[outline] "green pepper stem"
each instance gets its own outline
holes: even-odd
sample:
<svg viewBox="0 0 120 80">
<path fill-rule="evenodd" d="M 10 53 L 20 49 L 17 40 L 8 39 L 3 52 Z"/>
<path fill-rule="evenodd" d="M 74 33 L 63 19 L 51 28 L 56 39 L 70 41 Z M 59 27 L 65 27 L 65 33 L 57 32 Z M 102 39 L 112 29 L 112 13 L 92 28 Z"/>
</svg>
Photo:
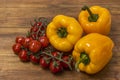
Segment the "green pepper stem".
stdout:
<svg viewBox="0 0 120 80">
<path fill-rule="evenodd" d="M 66 28 L 62 27 L 58 28 L 58 29 L 57 33 L 59 37 L 63 38 L 67 36 L 68 33 L 67 32 Z"/>
<path fill-rule="evenodd" d="M 80 56 L 80 59 L 76 62 L 75 67 L 76 71 L 79 72 L 80 71 L 79 68 L 79 64 L 81 63 L 85 63 L 83 64 L 88 65 L 90 63 L 90 59 L 88 55 L 89 54 L 87 54 L 84 52 L 82 52 Z"/>
<path fill-rule="evenodd" d="M 96 22 L 97 21 L 99 17 L 98 14 L 93 14 L 91 10 L 90 10 L 88 6 L 85 6 L 81 9 L 83 10 L 87 10 L 90 16 L 88 18 L 89 21 L 92 22 Z"/>
<path fill-rule="evenodd" d="M 76 62 L 75 67 L 75 69 L 78 73 L 80 71 L 79 68 L 79 64 L 83 61 L 80 59 Z"/>
<path fill-rule="evenodd" d="M 87 10 L 89 14 L 92 18 L 94 18 L 93 15 L 92 11 L 87 7 L 89 6 L 85 6 L 81 9 L 83 10 Z"/>
</svg>

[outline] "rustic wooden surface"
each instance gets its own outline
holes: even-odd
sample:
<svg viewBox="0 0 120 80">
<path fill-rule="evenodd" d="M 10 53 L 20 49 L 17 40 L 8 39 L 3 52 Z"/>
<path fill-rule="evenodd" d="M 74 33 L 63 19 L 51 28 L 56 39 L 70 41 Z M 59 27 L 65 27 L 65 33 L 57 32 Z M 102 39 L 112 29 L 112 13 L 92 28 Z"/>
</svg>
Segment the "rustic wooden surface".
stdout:
<svg viewBox="0 0 120 80">
<path fill-rule="evenodd" d="M 120 80 L 120 34 L 120 1 L 118 0 L 0 0 L 0 80 Z M 78 73 L 74 71 L 65 71 L 61 74 L 59 75 L 55 75 L 51 74 L 49 70 L 43 70 L 40 66 L 34 65 L 30 63 L 24 63 L 20 62 L 18 57 L 17 56 L 13 54 L 11 47 L 15 41 L 15 37 L 18 35 L 24 36 L 30 26 L 29 22 L 35 18 L 42 17 L 52 18 L 56 15 L 58 14 L 62 14 L 75 17 L 76 19 L 80 11 L 80 8 L 84 5 L 90 5 L 88 6 L 95 5 L 99 5 L 107 8 L 111 11 L 112 19 L 112 28 L 109 36 L 110 36 L 115 43 L 115 46 L 113 50 L 113 55 L 112 59 L 108 65 L 100 72 L 94 75 L 88 75 L 84 73 Z"/>
</svg>

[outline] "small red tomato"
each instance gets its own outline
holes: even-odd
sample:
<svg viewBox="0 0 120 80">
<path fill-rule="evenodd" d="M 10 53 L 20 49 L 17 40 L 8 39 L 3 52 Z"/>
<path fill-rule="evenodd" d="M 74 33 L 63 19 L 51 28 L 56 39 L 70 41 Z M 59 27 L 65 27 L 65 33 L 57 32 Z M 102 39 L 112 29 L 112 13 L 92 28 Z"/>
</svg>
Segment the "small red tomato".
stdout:
<svg viewBox="0 0 120 80">
<path fill-rule="evenodd" d="M 32 39 L 31 37 L 27 38 L 29 37 L 25 38 L 24 43 L 23 41 L 23 45 L 26 49 L 27 47 L 28 49 L 29 43 Z"/>
<path fill-rule="evenodd" d="M 51 53 L 53 54 L 52 55 L 55 57 L 59 57 L 59 55 L 60 57 L 59 52 L 55 51 Z"/>
<path fill-rule="evenodd" d="M 52 73 L 57 73 L 62 71 L 63 69 L 63 67 L 62 67 L 60 62 L 58 61 L 52 61 L 50 64 L 49 68 Z"/>
<path fill-rule="evenodd" d="M 19 57 L 21 61 L 26 62 L 30 61 L 29 60 L 29 56 L 27 55 L 27 51 L 25 50 L 21 50 L 19 53 Z"/>
<path fill-rule="evenodd" d="M 41 30 L 44 31 L 46 30 L 46 28 L 43 24 L 43 26 L 41 26 Z"/>
<path fill-rule="evenodd" d="M 38 34 L 34 33 L 32 34 L 31 35 L 32 39 L 36 40 L 37 36 L 37 35 Z"/>
<path fill-rule="evenodd" d="M 41 26 L 42 22 L 38 22 L 37 25 L 37 26 Z"/>
<path fill-rule="evenodd" d="M 49 60 L 47 56 L 43 56 L 45 57 L 41 57 L 40 60 L 40 64 L 42 67 L 43 68 L 47 68 L 49 66 L 50 60 L 50 58 Z"/>
<path fill-rule="evenodd" d="M 24 37 L 20 36 L 16 37 L 16 43 L 18 43 L 23 44 L 24 40 Z"/>
<path fill-rule="evenodd" d="M 37 32 L 39 28 L 37 26 L 33 26 L 33 28 L 32 26 L 30 31 L 33 32 Z"/>
<path fill-rule="evenodd" d="M 34 56 L 35 55 L 30 55 L 30 61 L 35 64 L 38 64 L 40 60 L 40 57 Z"/>
<path fill-rule="evenodd" d="M 41 48 L 41 43 L 39 41 L 35 40 L 31 40 L 29 43 L 29 50 L 34 53 L 38 52 Z"/>
<path fill-rule="evenodd" d="M 40 37 L 39 38 L 40 43 L 41 41 L 42 47 L 47 47 L 49 45 L 49 41 L 47 37 L 46 36 L 42 36 Z"/>
<path fill-rule="evenodd" d="M 66 69 L 69 68 L 68 64 L 67 64 L 63 62 L 61 62 L 61 63 L 64 69 L 65 67 Z M 62 59 L 67 62 L 68 62 L 70 58 L 68 57 L 70 56 L 63 56 Z M 70 64 L 71 66 L 71 63 Z"/>
<path fill-rule="evenodd" d="M 19 43 L 17 43 L 13 45 L 12 48 L 15 54 L 18 54 L 21 50 L 22 45 Z"/>
</svg>

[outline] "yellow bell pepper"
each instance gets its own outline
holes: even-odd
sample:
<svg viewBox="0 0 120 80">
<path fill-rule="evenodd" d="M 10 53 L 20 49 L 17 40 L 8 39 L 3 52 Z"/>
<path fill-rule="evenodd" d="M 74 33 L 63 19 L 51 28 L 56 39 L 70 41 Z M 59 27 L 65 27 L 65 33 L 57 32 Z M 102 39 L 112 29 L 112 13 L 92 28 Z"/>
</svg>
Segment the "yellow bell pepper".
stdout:
<svg viewBox="0 0 120 80">
<path fill-rule="evenodd" d="M 89 8 L 86 6 L 85 5 L 82 9 L 82 10 L 79 15 L 79 19 L 78 17 L 80 23 L 82 27 L 85 32 L 85 33 L 89 34 L 87 33 L 98 33 L 106 35 L 108 35 L 110 31 L 111 27 L 111 15 L 109 11 L 105 8 L 98 6 L 93 6 Z"/>
<path fill-rule="evenodd" d="M 98 72 L 104 68 L 105 66 L 110 60 L 112 56 L 112 49 L 114 45 L 113 41 L 108 37 L 104 35 L 97 33 L 91 33 L 87 35 L 80 39 L 75 45 L 74 49 L 72 53 L 73 58 L 76 62 L 75 67 L 76 70 L 80 71 L 80 70 L 89 74 L 94 74 Z"/>
<path fill-rule="evenodd" d="M 53 18 L 52 22 L 49 23 L 46 30 L 46 34 L 52 46 L 54 47 L 58 50 L 62 51 L 67 52 L 73 49 L 74 44 L 79 40 L 82 35 L 83 31 L 78 21 L 72 17 L 70 17 L 62 15 L 57 15 L 57 16 Z"/>
</svg>

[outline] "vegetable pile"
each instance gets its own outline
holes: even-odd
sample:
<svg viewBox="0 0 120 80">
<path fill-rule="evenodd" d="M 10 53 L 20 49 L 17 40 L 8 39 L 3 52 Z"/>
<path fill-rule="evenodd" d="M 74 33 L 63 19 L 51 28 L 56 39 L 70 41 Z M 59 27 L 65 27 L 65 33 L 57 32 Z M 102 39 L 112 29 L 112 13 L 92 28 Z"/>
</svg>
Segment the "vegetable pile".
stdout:
<svg viewBox="0 0 120 80">
<path fill-rule="evenodd" d="M 29 31 L 28 31 L 26 36 L 25 37 L 21 36 L 17 36 L 15 42 L 15 43 L 12 48 L 13 48 L 14 53 L 19 57 L 21 61 L 25 62 L 29 62 L 29 61 L 33 63 L 34 64 L 41 64 L 39 65 L 43 68 L 49 68 L 52 73 L 57 73 L 63 71 L 65 69 L 73 70 L 72 69 L 72 62 L 73 64 L 72 56 L 70 55 L 63 55 L 63 52 L 59 51 L 52 47 L 52 46 L 49 42 L 49 40 L 46 35 L 46 28 L 48 23 L 48 19 L 42 17 L 40 18 L 33 23 L 32 21 L 31 26 L 31 27 Z"/>
<path fill-rule="evenodd" d="M 98 6 L 94 6 L 90 7 L 84 6 L 78 17 L 78 22 L 75 18 L 68 16 L 62 15 L 58 15 L 54 17 L 52 21 L 48 21 L 48 19 L 42 17 L 36 20 L 35 19 L 35 23 L 31 22 L 31 27 L 26 36 L 25 37 L 21 36 L 16 37 L 15 43 L 12 48 L 13 48 L 14 53 L 19 57 L 21 61 L 26 62 L 31 62 L 34 64 L 38 64 L 43 68 L 49 68 L 49 70 L 53 73 L 57 73 L 61 72 L 66 69 L 73 70 L 73 66 L 77 72 L 81 71 L 85 72 L 89 74 L 94 74 L 102 70 L 108 63 L 112 57 L 112 50 L 114 46 L 114 43 L 111 38 L 107 35 L 110 33 L 111 23 L 111 16 L 109 11 L 105 8 Z M 84 31 L 85 35 L 83 37 L 82 35 Z"/>
</svg>

